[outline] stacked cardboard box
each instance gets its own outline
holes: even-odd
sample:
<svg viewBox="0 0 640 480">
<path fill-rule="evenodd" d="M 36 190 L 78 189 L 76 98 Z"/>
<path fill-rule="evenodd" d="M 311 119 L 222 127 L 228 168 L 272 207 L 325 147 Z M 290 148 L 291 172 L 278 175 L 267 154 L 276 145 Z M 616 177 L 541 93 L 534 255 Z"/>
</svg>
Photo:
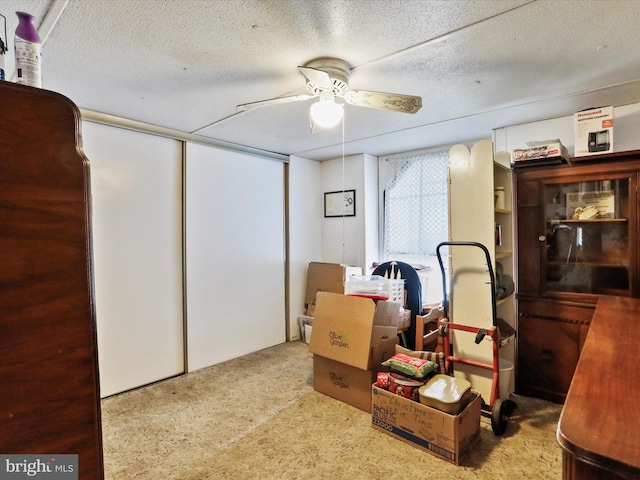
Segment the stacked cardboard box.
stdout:
<svg viewBox="0 0 640 480">
<path fill-rule="evenodd" d="M 398 317 L 402 311 L 400 303 L 377 301 L 361 297 L 321 291 L 317 293 L 313 331 L 309 348 L 314 355 L 313 362 L 314 375 L 313 384 L 315 390 L 373 414 L 371 426 L 398 439 L 455 464 L 460 464 L 479 438 L 481 405 L 481 399 L 478 394 L 460 414 L 452 415 L 375 386 L 378 371 L 389 370 L 381 364 L 396 353 Z"/>
<path fill-rule="evenodd" d="M 431 407 L 400 396 L 372 385 L 372 427 L 395 438 L 449 462 L 458 465 L 463 461 L 479 439 L 480 434 L 481 396 L 475 392 L 473 399 L 465 409 L 457 415 L 452 415 Z"/>
<path fill-rule="evenodd" d="M 340 264 L 317 262 L 311 262 L 308 267 L 305 300 L 306 315 L 313 317 L 315 308 L 316 299 L 316 295 L 319 291 L 345 294 L 345 282 L 348 277 L 355 275 L 362 275 L 362 268 Z"/>
<path fill-rule="evenodd" d="M 317 292 L 312 336 L 309 349 L 314 355 L 314 389 L 320 392 L 371 413 L 371 386 L 375 381 L 377 373 L 381 368 L 381 363 L 395 354 L 395 346 L 398 341 L 395 315 L 400 315 L 401 310 L 399 305 L 393 302 L 375 302 L 371 299 L 325 292 Z"/>
</svg>

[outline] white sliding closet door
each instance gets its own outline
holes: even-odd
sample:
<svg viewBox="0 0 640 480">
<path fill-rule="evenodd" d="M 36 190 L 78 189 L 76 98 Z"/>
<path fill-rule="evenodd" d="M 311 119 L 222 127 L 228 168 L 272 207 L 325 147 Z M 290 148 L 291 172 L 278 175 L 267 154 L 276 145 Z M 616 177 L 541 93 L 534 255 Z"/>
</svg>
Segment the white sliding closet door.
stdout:
<svg viewBox="0 0 640 480">
<path fill-rule="evenodd" d="M 188 370 L 191 371 L 281 343 L 285 341 L 284 256 L 284 166 L 281 162 L 198 144 L 187 143 L 186 168 L 186 233 Z"/>
<path fill-rule="evenodd" d="M 84 151 L 89 159 L 91 171 L 93 238 L 98 345 L 101 393 L 103 397 L 143 385 L 184 372 L 184 351 L 182 285 L 182 151 L 180 142 L 166 138 L 88 122 L 83 122 Z"/>
</svg>

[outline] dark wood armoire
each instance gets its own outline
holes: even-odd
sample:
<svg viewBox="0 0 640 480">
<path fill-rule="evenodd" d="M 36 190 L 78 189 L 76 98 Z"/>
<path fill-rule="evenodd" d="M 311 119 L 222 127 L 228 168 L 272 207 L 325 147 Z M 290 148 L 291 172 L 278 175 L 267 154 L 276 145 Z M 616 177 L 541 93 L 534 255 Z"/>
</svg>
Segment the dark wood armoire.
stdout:
<svg viewBox="0 0 640 480">
<path fill-rule="evenodd" d="M 103 479 L 102 441 L 91 242 L 91 199 L 88 161 L 82 151 L 80 110 L 68 99 L 57 93 L 0 81 L 0 282 L 0 452 L 4 454 L 78 454 L 79 480 Z"/>
<path fill-rule="evenodd" d="M 548 166 L 518 168 L 515 173 L 516 225 L 518 269 L 517 282 L 518 316 L 518 359 L 517 392 L 523 395 L 534 396 L 560 403 L 564 402 L 575 372 L 599 299 L 606 297 L 640 297 L 640 224 L 638 186 L 640 182 L 640 150 L 574 158 L 567 164 Z"/>
</svg>

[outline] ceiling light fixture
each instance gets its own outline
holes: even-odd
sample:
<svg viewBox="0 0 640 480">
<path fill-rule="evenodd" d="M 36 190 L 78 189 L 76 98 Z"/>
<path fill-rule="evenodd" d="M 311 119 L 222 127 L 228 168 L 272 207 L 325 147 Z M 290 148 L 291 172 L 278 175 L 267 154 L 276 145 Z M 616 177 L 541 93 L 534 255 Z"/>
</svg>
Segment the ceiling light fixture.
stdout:
<svg viewBox="0 0 640 480">
<path fill-rule="evenodd" d="M 310 111 L 311 118 L 316 125 L 322 128 L 331 128 L 337 125 L 342 120 L 344 113 L 343 106 L 335 102 L 335 94 L 331 91 L 325 91 L 320 93 L 319 100 L 311 106 Z"/>
</svg>

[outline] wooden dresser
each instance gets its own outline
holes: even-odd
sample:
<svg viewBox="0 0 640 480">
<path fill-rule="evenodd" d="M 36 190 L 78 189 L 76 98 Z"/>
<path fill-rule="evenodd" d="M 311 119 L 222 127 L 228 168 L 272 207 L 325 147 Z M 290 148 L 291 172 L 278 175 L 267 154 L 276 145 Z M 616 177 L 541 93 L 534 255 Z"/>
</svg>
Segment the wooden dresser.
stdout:
<svg viewBox="0 0 640 480">
<path fill-rule="evenodd" d="M 80 115 L 76 106 L 66 98 L 53 92 L 0 81 L 0 103 L 3 123 L 0 132 L 0 454 L 78 454 L 78 478 L 82 480 L 104 479 L 91 247 L 89 165 L 81 150 Z"/>
<path fill-rule="evenodd" d="M 640 479 L 640 412 L 638 400 L 640 395 L 638 339 L 640 334 L 640 299 L 601 296 L 599 301 L 567 395 L 558 426 L 557 437 L 563 449 L 563 479 L 568 480 L 601 480 Z"/>
</svg>

